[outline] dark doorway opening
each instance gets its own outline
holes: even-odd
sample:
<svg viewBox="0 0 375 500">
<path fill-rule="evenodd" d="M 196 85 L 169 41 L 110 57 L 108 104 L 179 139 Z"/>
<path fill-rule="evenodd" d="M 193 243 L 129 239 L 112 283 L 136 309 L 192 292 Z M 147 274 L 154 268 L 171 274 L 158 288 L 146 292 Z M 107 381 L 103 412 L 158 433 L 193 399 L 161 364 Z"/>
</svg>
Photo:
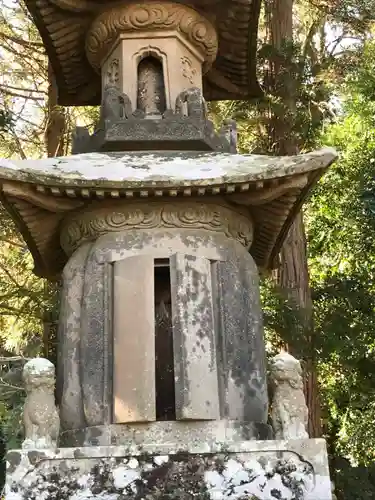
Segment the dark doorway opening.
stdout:
<svg viewBox="0 0 375 500">
<path fill-rule="evenodd" d="M 166 111 L 166 103 L 164 77 L 162 61 L 152 56 L 147 56 L 138 63 L 138 80 L 137 103 L 137 108 L 145 113 L 146 116 L 153 117 L 161 116 Z"/>
<path fill-rule="evenodd" d="M 176 420 L 175 403 L 174 359 L 173 350 L 173 336 L 172 319 L 171 296 L 171 285 L 169 259 L 161 259 L 155 261 L 154 271 L 155 293 L 155 371 L 156 393 L 156 420 L 160 421 L 167 420 Z"/>
</svg>

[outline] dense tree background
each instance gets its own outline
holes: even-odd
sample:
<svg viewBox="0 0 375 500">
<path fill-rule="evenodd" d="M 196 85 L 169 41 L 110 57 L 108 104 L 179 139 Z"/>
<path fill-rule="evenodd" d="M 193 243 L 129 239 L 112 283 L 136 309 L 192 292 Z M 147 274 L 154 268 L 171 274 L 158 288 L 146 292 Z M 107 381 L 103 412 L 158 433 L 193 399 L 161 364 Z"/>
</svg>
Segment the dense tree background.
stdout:
<svg viewBox="0 0 375 500">
<path fill-rule="evenodd" d="M 341 156 L 322 179 L 289 233 L 275 272 L 264 277 L 262 290 L 269 354 L 284 347 L 300 358 L 304 364 L 306 397 L 310 412 L 309 430 L 312 436 L 324 436 L 328 442 L 332 472 L 339 500 L 365 500 L 375 498 L 375 434 L 373 430 L 375 411 L 375 44 L 373 37 L 375 25 L 375 0 L 264 0 L 260 28 L 258 59 L 259 79 L 264 90 L 264 97 L 254 102 L 219 102 L 210 104 L 211 116 L 215 123 L 232 116 L 238 123 L 241 151 L 269 154 L 294 154 L 327 145 L 335 147 Z M 71 109 L 57 106 L 55 82 L 36 29 L 22 3 L 0 0 L 0 156 L 8 158 L 42 157 L 69 154 L 73 124 L 92 124 L 97 114 L 96 109 Z M 8 447 L 18 446 L 22 437 L 21 414 L 23 395 L 20 373 L 26 358 L 41 354 L 54 358 L 54 329 L 58 308 L 58 287 L 36 278 L 32 272 L 32 261 L 23 241 L 5 212 L 0 206 L 0 419 L 3 437 Z"/>
</svg>

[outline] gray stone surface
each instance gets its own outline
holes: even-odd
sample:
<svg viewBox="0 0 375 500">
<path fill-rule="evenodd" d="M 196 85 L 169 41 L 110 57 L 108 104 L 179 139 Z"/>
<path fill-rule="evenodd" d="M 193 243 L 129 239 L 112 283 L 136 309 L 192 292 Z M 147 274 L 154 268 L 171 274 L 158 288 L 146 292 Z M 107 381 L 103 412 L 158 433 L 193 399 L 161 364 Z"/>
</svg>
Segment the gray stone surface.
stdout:
<svg viewBox="0 0 375 500">
<path fill-rule="evenodd" d="M 218 380 L 213 305 L 212 294 L 211 261 L 199 256 L 176 253 L 170 257 L 171 267 L 171 287 L 173 326 L 176 415 L 177 419 L 191 419 L 195 420 L 216 419 L 220 418 Z"/>
<path fill-rule="evenodd" d="M 66 265 L 63 272 L 63 285 L 61 296 L 60 316 L 58 332 L 57 371 L 57 378 L 56 389 L 61 421 L 63 429 L 78 429 L 84 427 L 86 423 L 84 418 L 81 372 L 81 315 L 83 295 L 85 264 L 92 243 L 84 243 L 74 254 Z"/>
<path fill-rule="evenodd" d="M 112 86 L 104 90 L 100 125 L 93 135 L 84 138 L 82 133 L 75 137 L 74 153 L 84 153 L 96 151 L 129 151 L 172 150 L 236 152 L 236 145 L 235 134 L 228 134 L 224 129 L 221 134 L 216 133 L 212 122 L 207 119 L 206 103 L 203 98 L 202 91 L 198 88 L 186 89 L 177 96 L 175 109 L 164 109 L 160 99 L 155 101 L 155 88 L 150 92 L 141 92 L 141 101 L 147 100 L 147 104 L 143 102 L 144 106 L 133 113 L 129 97 Z M 153 111 L 147 113 L 145 109 L 151 107 Z"/>
<path fill-rule="evenodd" d="M 222 415 L 227 418 L 263 422 L 267 421 L 268 407 L 268 401 L 265 360 L 266 358 L 263 334 L 263 325 L 259 292 L 259 281 L 257 269 L 252 259 L 248 259 L 243 253 L 237 252 L 224 262 L 216 262 L 216 279 L 218 340 L 217 350 L 219 358 L 219 365 L 222 366 L 221 391 Z"/>
<path fill-rule="evenodd" d="M 156 151 L 160 150 L 205 151 L 218 151 L 227 153 L 231 152 L 231 146 L 226 137 L 217 135 L 211 122 L 205 119 L 172 115 L 157 119 L 145 118 L 141 119 L 133 117 L 125 120 L 107 120 L 103 129 L 96 131 L 86 142 L 81 141 L 79 149 L 77 143 L 75 151 L 79 153 L 114 151 Z"/>
<path fill-rule="evenodd" d="M 220 263 L 221 274 L 213 290 L 215 297 L 215 314 L 220 320 L 214 332 L 219 344 L 218 372 L 221 377 L 218 392 L 220 403 L 220 417 L 263 423 L 267 422 L 267 402 L 264 346 L 258 284 L 258 272 L 252 258 L 240 243 L 219 233 L 193 228 L 192 229 L 164 228 L 148 230 L 132 230 L 104 235 L 98 238 L 91 248 L 85 266 L 81 318 L 80 351 L 79 356 L 82 373 L 80 380 L 84 404 L 86 426 L 96 426 L 111 422 L 111 407 L 113 403 L 113 389 L 111 385 L 113 365 L 111 361 L 111 329 L 106 318 L 109 308 L 103 306 L 110 300 L 111 286 L 110 280 L 106 282 L 104 269 L 114 263 L 130 257 L 146 255 L 156 259 L 165 259 L 177 254 L 189 255 Z M 195 332 L 206 331 L 207 317 L 195 317 Z M 206 375 L 213 381 L 214 365 L 210 357 Z M 64 340 L 64 349 L 73 349 L 73 339 L 69 337 Z M 71 413 L 77 411 L 77 421 L 81 410 L 78 406 L 70 409 Z M 68 330 L 70 318 L 60 318 Z M 65 377 L 69 376 L 70 365 L 67 363 Z M 124 377 L 129 368 L 124 365 Z M 64 429 L 68 428 L 68 422 L 64 423 Z M 212 389 L 214 382 L 209 382 Z"/>
<path fill-rule="evenodd" d="M 80 346 L 81 359 L 80 364 L 83 405 L 86 424 L 92 426 L 105 423 L 106 410 L 105 405 L 105 397 L 106 389 L 104 384 L 105 376 L 106 344 L 109 338 L 109 333 L 106 327 L 105 289 L 105 264 L 97 264 L 95 253 L 95 245 L 93 245 L 86 261 L 84 278 L 81 317 Z"/>
<path fill-rule="evenodd" d="M 38 276 L 56 278 L 66 260 L 63 250 L 66 246 L 60 235 L 63 219 L 68 219 L 77 212 L 81 213 L 88 204 L 101 203 L 103 207 L 126 200 L 149 199 L 151 203 L 173 198 L 173 204 L 184 204 L 183 200 L 202 201 L 209 203 L 215 200 L 219 203 L 225 202 L 237 210 L 237 224 L 243 225 L 238 213 L 242 211 L 250 215 L 257 222 L 254 240 L 249 250 L 259 266 L 269 269 L 275 265 L 276 258 L 295 214 L 299 211 L 304 199 L 325 168 L 333 162 L 336 156 L 332 150 L 323 150 L 305 155 L 277 158 L 264 156 L 166 152 L 91 154 L 41 160 L 18 161 L 0 160 L 1 201 L 12 214 L 33 255 Z M 163 221 L 165 210 L 159 209 L 154 215 L 154 222 L 159 216 Z M 119 230 L 118 226 L 111 229 L 106 223 L 105 231 Z M 130 217 L 130 223 L 137 225 L 137 221 Z M 89 226 L 99 228 L 93 221 Z M 127 223 L 122 212 L 122 223 Z M 144 226 L 144 220 L 139 220 L 140 225 Z M 48 225 L 45 223 L 48 211 Z"/>
<path fill-rule="evenodd" d="M 265 423 L 242 422 L 238 420 L 193 421 L 183 420 L 175 421 L 165 421 L 124 424 L 117 424 L 88 427 L 84 429 L 71 431 L 64 431 L 60 437 L 60 446 L 100 446 L 115 445 L 138 446 L 151 445 L 155 443 L 171 443 L 178 442 L 182 450 L 192 446 L 198 446 L 203 443 L 209 446 L 220 444 L 236 443 L 246 440 L 264 440 L 273 438 L 271 427 Z"/>
<path fill-rule="evenodd" d="M 161 187 L 208 186 L 277 178 L 295 174 L 301 174 L 328 167 L 338 156 L 333 149 L 326 148 L 306 154 L 286 157 L 274 157 L 262 155 L 247 155 L 219 153 L 169 152 L 90 153 L 70 156 L 32 160 L 14 160 L 0 159 L 0 178 L 32 182 L 47 185 L 53 181 L 54 185 L 87 186 L 133 189 L 151 187 L 156 189 Z"/>
<path fill-rule="evenodd" d="M 50 500 L 58 498 L 69 500 L 109 500 L 140 499 L 188 500 L 195 498 L 202 500 L 242 500 L 246 499 L 269 500 L 332 500 L 325 444 L 323 440 L 297 440 L 293 441 L 245 442 L 227 447 L 202 445 L 198 447 L 191 446 L 182 452 L 177 444 L 164 444 L 139 447 L 101 447 L 48 450 L 12 451 L 7 454 L 7 479 L 5 495 L 6 500 Z"/>
<path fill-rule="evenodd" d="M 154 299 L 154 262 L 152 256 L 144 255 L 120 260 L 114 263 L 114 284 L 113 355 L 114 360 L 113 367 L 113 421 L 117 423 L 152 421 L 156 420 L 155 401 L 155 322 Z"/>
</svg>

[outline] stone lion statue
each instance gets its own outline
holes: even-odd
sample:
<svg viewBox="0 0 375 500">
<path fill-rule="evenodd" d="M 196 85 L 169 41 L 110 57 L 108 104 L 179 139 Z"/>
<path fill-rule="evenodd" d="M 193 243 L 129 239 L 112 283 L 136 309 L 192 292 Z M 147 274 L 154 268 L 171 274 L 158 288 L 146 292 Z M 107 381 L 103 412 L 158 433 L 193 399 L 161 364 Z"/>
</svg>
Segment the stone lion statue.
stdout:
<svg viewBox="0 0 375 500">
<path fill-rule="evenodd" d="M 23 378 L 27 394 L 25 403 L 23 416 L 25 433 L 25 439 L 22 445 L 23 448 L 45 449 L 50 448 L 56 448 L 59 431 L 60 421 L 58 413 L 55 404 L 54 394 L 55 380 L 55 369 L 53 364 L 45 358 L 36 358 L 26 363 L 23 370 Z"/>
<path fill-rule="evenodd" d="M 271 412 L 272 422 L 275 434 L 275 439 L 306 439 L 309 437 L 307 432 L 308 412 L 303 391 L 302 371 L 300 362 L 288 353 L 283 352 L 275 356 L 271 361 L 271 381 L 274 388 L 274 393 Z"/>
</svg>

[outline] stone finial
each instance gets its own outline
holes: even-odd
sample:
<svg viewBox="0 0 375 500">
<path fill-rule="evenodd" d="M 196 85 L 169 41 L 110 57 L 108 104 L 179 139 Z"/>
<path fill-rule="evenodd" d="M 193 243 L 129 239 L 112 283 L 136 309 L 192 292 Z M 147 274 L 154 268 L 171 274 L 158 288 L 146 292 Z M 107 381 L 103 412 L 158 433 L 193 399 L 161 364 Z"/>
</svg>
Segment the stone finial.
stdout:
<svg viewBox="0 0 375 500">
<path fill-rule="evenodd" d="M 271 378 L 274 388 L 274 393 L 271 412 L 272 422 L 275 434 L 275 439 L 285 440 L 288 439 L 308 439 L 307 427 L 308 419 L 308 412 L 303 391 L 302 371 L 300 362 L 288 353 L 283 352 L 275 356 L 271 361 Z"/>
<path fill-rule="evenodd" d="M 25 439 L 22 445 L 23 448 L 46 449 L 56 448 L 59 431 L 60 419 L 55 404 L 54 396 L 55 378 L 55 369 L 53 364 L 45 358 L 36 358 L 25 364 L 23 371 L 23 378 L 27 395 L 24 408 L 24 413 L 23 417 L 25 433 Z"/>
</svg>

